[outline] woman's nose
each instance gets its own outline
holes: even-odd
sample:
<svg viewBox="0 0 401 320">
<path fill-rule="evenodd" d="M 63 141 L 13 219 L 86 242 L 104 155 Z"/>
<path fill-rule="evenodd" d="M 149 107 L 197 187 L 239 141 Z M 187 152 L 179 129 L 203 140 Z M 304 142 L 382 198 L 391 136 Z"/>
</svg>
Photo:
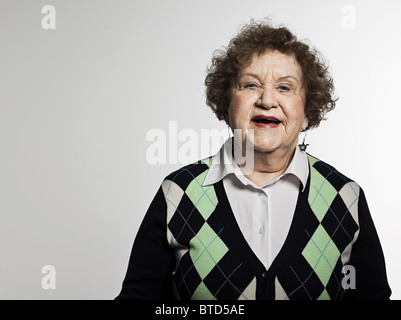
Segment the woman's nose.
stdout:
<svg viewBox="0 0 401 320">
<path fill-rule="evenodd" d="M 257 104 L 260 107 L 267 109 L 278 107 L 278 103 L 277 101 L 276 94 L 273 88 L 265 86 L 261 91 Z"/>
</svg>

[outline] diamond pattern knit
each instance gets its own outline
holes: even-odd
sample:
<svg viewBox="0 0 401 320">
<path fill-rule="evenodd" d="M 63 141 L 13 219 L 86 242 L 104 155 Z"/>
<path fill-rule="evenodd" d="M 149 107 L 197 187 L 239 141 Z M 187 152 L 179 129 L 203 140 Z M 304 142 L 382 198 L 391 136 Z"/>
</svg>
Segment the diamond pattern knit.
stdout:
<svg viewBox="0 0 401 320">
<path fill-rule="evenodd" d="M 244 295 L 243 291 L 251 281 L 253 277 L 241 279 L 234 284 L 231 280 L 236 278 L 235 272 L 242 267 L 242 262 L 231 253 L 226 257 L 229 250 L 224 241 L 224 235 L 228 233 L 218 220 L 210 219 L 218 203 L 216 193 L 213 186 L 202 186 L 210 161 L 206 161 L 201 164 L 186 167 L 177 174 L 169 177 L 173 180 L 166 179 L 162 184 L 166 200 L 170 205 L 170 209 L 175 212 L 169 215 L 168 227 L 174 243 L 178 243 L 182 246 L 187 248 L 180 261 L 175 276 L 175 284 L 182 298 L 199 299 L 216 299 L 222 296 L 227 297 L 227 292 L 230 292 L 230 299 L 236 299 Z M 184 182 L 184 177 L 190 176 L 190 180 Z M 177 181 L 181 182 L 179 187 Z M 174 196 L 180 194 L 179 198 Z"/>
<path fill-rule="evenodd" d="M 171 246 L 176 250 L 177 266 L 174 275 L 174 284 L 179 297 L 185 299 L 254 299 L 263 286 L 261 282 L 264 278 L 274 284 L 273 296 L 277 299 L 340 299 L 343 293 L 341 285 L 341 268 L 348 262 L 351 248 L 358 234 L 358 218 L 357 205 L 359 197 L 359 186 L 328 165 L 308 155 L 310 167 L 310 176 L 306 193 L 300 195 L 293 223 L 282 251 L 291 251 L 293 258 L 279 266 L 281 252 L 267 273 L 268 277 L 253 272 L 255 263 L 260 268 L 261 263 L 250 261 L 234 243 L 245 239 L 234 239 L 238 227 L 227 222 L 232 213 L 221 185 L 202 186 L 210 164 L 210 159 L 187 166 L 171 174 L 164 180 L 162 187 L 167 206 L 167 235 Z"/>
<path fill-rule="evenodd" d="M 349 259 L 349 252 L 346 247 L 353 243 L 357 235 L 358 228 L 357 211 L 357 203 L 359 199 L 359 186 L 338 172 L 337 170 L 313 157 L 308 156 L 310 165 L 310 183 L 308 201 L 311 209 L 319 223 L 315 230 L 304 230 L 309 240 L 302 251 L 302 255 L 311 268 L 304 277 L 299 276 L 294 268 L 291 268 L 292 272 L 296 275 L 300 285 L 285 298 L 289 299 L 300 290 L 304 290 L 310 299 L 338 299 L 343 293 L 340 276 L 343 263 Z M 309 281 L 316 281 L 316 276 L 320 280 L 321 286 L 321 294 L 318 296 L 312 296 L 308 289 Z M 348 191 L 343 199 L 345 188 Z M 343 254 L 343 260 L 339 259 Z"/>
</svg>

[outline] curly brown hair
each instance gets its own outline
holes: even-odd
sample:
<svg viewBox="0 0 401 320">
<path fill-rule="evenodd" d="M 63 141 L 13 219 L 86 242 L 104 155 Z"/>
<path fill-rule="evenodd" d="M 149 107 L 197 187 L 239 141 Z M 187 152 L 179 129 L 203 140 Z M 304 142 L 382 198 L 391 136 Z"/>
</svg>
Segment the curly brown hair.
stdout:
<svg viewBox="0 0 401 320">
<path fill-rule="evenodd" d="M 304 92 L 306 97 L 305 108 L 305 114 L 309 122 L 308 129 L 318 126 L 325 117 L 326 113 L 334 109 L 337 99 L 333 97 L 334 91 L 333 81 L 319 52 L 305 43 L 298 40 L 296 36 L 285 27 L 274 28 L 268 22 L 256 22 L 252 20 L 249 24 L 243 26 L 237 36 L 232 39 L 227 47 L 214 52 L 211 65 L 208 67 L 205 81 L 206 89 L 206 102 L 211 108 L 219 120 L 224 120 L 228 123 L 228 110 L 232 92 L 237 83 L 238 77 L 242 69 L 250 65 L 254 56 L 263 54 L 269 51 L 277 51 L 283 54 L 295 57 L 302 71 Z"/>
</svg>

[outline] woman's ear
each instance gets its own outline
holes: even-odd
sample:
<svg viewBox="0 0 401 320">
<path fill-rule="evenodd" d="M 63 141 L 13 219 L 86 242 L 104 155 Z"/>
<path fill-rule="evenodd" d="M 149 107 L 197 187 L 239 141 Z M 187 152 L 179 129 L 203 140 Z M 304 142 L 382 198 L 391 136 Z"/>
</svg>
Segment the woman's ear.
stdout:
<svg viewBox="0 0 401 320">
<path fill-rule="evenodd" d="M 304 131 L 308 128 L 309 124 L 308 118 L 305 116 L 303 122 L 302 127 L 302 131 Z"/>
</svg>

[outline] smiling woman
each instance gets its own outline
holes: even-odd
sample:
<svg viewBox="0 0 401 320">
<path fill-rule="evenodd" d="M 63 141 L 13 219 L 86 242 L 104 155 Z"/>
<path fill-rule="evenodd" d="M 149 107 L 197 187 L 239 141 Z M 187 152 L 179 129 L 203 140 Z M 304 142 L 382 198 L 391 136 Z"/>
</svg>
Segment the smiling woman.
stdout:
<svg viewBox="0 0 401 320">
<path fill-rule="evenodd" d="M 384 258 L 379 239 L 362 189 L 356 182 L 337 171 L 334 167 L 305 152 L 305 144 L 297 149 L 299 133 L 318 126 L 326 113 L 335 107 L 333 82 L 317 51 L 300 41 L 286 27 L 275 28 L 266 23 L 256 23 L 252 21 L 231 41 L 226 49 L 215 53 L 205 81 L 208 104 L 219 119 L 225 121 L 234 133 L 223 145 L 217 154 L 184 167 L 168 175 L 163 181 L 148 210 L 136 237 L 123 287 L 117 299 L 293 299 L 389 299 L 391 292 L 387 279 Z M 352 286 L 344 285 L 344 270 L 353 270 Z M 249 172 L 238 159 L 245 156 L 247 169 L 250 161 L 254 164 Z"/>
<path fill-rule="evenodd" d="M 245 75 L 243 69 L 249 66 L 255 56 L 259 57 L 269 52 L 278 52 L 286 56 L 297 70 L 294 79 L 297 83 L 299 89 L 303 88 L 305 95 L 305 112 L 309 120 L 308 128 L 317 127 L 327 112 L 333 110 L 337 99 L 333 97 L 334 86 L 327 67 L 318 51 L 301 42 L 285 27 L 277 28 L 266 27 L 265 23 L 257 23 L 252 21 L 249 25 L 244 26 L 236 37 L 232 39 L 225 50 L 216 50 L 205 81 L 207 97 L 207 103 L 212 109 L 220 120 L 226 119 L 233 88 L 238 86 L 238 78 L 241 74 Z M 281 76 L 291 78 L 291 75 L 283 75 Z M 283 90 L 290 89 L 284 85 Z"/>
<path fill-rule="evenodd" d="M 308 126 L 308 119 L 305 114 L 305 91 L 302 85 L 302 73 L 298 64 L 294 58 L 276 51 L 269 51 L 261 55 L 254 56 L 250 65 L 246 67 L 240 72 L 238 84 L 234 87 L 227 112 L 227 122 L 232 129 L 241 129 L 245 136 L 248 131 L 253 129 L 253 135 L 248 135 L 254 148 L 255 164 L 255 171 L 246 177 L 252 181 L 261 186 L 284 173 L 287 168 L 298 141 L 298 135 L 301 130 L 305 130 Z M 273 161 L 275 167 L 266 172 L 264 161 L 267 153 Z"/>
</svg>

